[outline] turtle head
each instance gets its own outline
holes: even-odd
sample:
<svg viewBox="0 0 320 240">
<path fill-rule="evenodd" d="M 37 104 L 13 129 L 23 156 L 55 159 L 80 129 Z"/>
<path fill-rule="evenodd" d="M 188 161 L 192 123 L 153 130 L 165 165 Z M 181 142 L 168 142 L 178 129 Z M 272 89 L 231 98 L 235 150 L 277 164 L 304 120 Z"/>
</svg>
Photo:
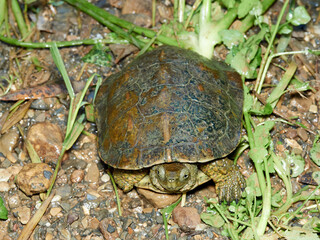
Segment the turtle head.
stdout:
<svg viewBox="0 0 320 240">
<path fill-rule="evenodd" d="M 166 164 L 162 164 L 158 165 L 152 167 L 150 171 L 150 178 L 153 185 L 157 188 L 163 191 L 171 193 L 180 192 L 185 192 L 191 189 L 196 182 L 198 170 L 197 166 L 193 164 L 177 163 L 170 163 Z"/>
</svg>

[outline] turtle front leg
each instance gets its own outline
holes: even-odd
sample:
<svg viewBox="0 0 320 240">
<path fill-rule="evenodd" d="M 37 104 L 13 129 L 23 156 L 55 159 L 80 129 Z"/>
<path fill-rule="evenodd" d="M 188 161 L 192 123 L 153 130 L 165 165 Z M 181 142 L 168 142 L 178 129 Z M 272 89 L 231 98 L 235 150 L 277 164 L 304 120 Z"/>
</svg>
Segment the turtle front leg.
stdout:
<svg viewBox="0 0 320 240">
<path fill-rule="evenodd" d="M 245 180 L 239 170 L 238 166 L 235 166 L 231 160 L 226 158 L 219 160 L 215 160 L 208 163 L 200 164 L 200 170 L 210 177 L 215 183 L 217 193 L 220 201 L 226 200 L 228 203 L 234 200 L 238 201 L 241 197 L 241 194 L 244 189 L 246 185 Z"/>
<path fill-rule="evenodd" d="M 117 185 L 125 192 L 132 190 L 132 189 L 136 183 L 140 182 L 148 173 L 148 170 L 143 169 L 141 170 L 129 170 L 117 169 L 113 169 L 113 171 L 112 171 L 114 179 Z"/>
</svg>

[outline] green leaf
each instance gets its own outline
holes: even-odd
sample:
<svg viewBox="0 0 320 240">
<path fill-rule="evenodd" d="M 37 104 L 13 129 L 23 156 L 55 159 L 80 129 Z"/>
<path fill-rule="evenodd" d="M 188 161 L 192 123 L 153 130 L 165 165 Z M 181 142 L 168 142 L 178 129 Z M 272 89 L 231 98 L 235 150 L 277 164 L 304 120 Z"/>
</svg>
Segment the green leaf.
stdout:
<svg viewBox="0 0 320 240">
<path fill-rule="evenodd" d="M 200 216 L 202 221 L 211 226 L 218 228 L 222 227 L 225 223 L 224 219 L 219 215 L 221 214 L 215 213 L 217 214 L 209 213 L 204 213 L 206 212 L 200 214 Z"/>
<path fill-rule="evenodd" d="M 244 112 L 249 112 L 251 110 L 253 103 L 253 98 L 249 91 L 249 89 L 246 85 L 242 86 L 244 87 L 244 106 L 243 108 Z"/>
<path fill-rule="evenodd" d="M 66 150 L 70 149 L 73 145 L 80 135 L 84 128 L 84 124 L 82 124 L 84 117 L 85 117 L 83 113 L 74 124 L 70 133 L 68 136 L 67 135 L 63 144 Z"/>
<path fill-rule="evenodd" d="M 165 229 L 166 239 L 168 239 L 169 238 L 168 233 L 168 219 L 171 215 L 171 214 L 174 209 L 181 201 L 182 197 L 180 197 L 178 201 L 167 207 L 160 210 L 161 213 L 163 218 Z"/>
<path fill-rule="evenodd" d="M 250 177 L 246 180 L 247 186 L 245 190 L 246 191 L 247 197 L 251 198 L 251 202 L 253 201 L 253 197 L 257 197 L 262 196 L 261 191 L 258 180 L 258 178 L 256 173 L 254 173 L 250 175 Z"/>
<path fill-rule="evenodd" d="M 277 44 L 276 52 L 285 52 L 285 51 L 287 48 L 291 39 L 291 35 L 290 34 L 288 35 L 282 35 L 278 41 L 278 46 Z"/>
<path fill-rule="evenodd" d="M 273 207 L 280 207 L 282 204 L 281 203 L 283 199 L 283 197 L 280 191 L 278 191 L 278 192 L 272 195 L 271 198 L 271 203 Z"/>
<path fill-rule="evenodd" d="M 293 78 L 290 82 L 289 88 L 294 88 L 294 90 L 298 91 L 302 92 L 300 91 L 305 91 L 312 90 L 312 86 L 311 88 L 308 82 L 304 82 L 300 81 L 295 78 Z"/>
<path fill-rule="evenodd" d="M 248 156 L 249 154 L 249 156 L 254 162 L 259 164 L 260 163 L 264 162 L 264 159 L 265 161 L 268 155 L 268 151 L 263 147 L 255 147 L 251 149 L 250 150 Z"/>
<path fill-rule="evenodd" d="M 311 19 L 311 18 L 308 13 L 304 7 L 305 6 L 298 6 L 298 7 L 294 9 L 293 15 L 291 20 L 290 21 L 292 25 L 297 26 L 301 25 L 302 24 L 307 24 Z"/>
<path fill-rule="evenodd" d="M 317 143 L 316 142 L 312 148 L 311 147 L 310 153 L 310 157 L 313 162 L 319 166 L 320 166 L 320 142 Z"/>
<path fill-rule="evenodd" d="M 85 106 L 85 111 L 86 119 L 91 122 L 95 122 L 94 107 L 92 104 L 89 104 Z"/>
<path fill-rule="evenodd" d="M 70 98 L 73 99 L 75 94 L 73 88 L 63 61 L 59 51 L 55 42 L 54 42 L 52 46 L 50 47 L 50 51 L 53 59 L 56 65 L 62 76 L 69 94 Z"/>
<path fill-rule="evenodd" d="M 241 18 L 245 17 L 253 8 L 259 1 L 257 0 L 242 0 L 238 7 L 238 17 Z"/>
<path fill-rule="evenodd" d="M 82 59 L 84 62 L 91 63 L 101 66 L 105 66 L 106 67 L 111 66 L 112 59 L 111 55 L 106 53 L 107 48 L 106 48 L 100 43 L 98 43 L 91 49 L 89 53 L 85 55 Z"/>
<path fill-rule="evenodd" d="M 259 46 L 260 43 L 264 38 L 268 30 L 266 27 L 263 27 L 259 33 L 250 37 L 246 42 L 242 42 L 238 45 L 233 45 L 225 61 L 231 65 L 236 71 L 247 78 L 251 79 L 256 78 L 257 73 L 256 72 L 256 68 L 260 65 L 261 61 L 261 49 Z"/>
<path fill-rule="evenodd" d="M 293 27 L 289 25 L 286 25 L 282 27 L 278 30 L 279 35 L 280 34 L 288 34 L 292 32 L 293 28 Z"/>
<path fill-rule="evenodd" d="M 313 172 L 312 175 L 313 180 L 317 182 L 318 185 L 320 185 L 320 171 L 315 171 L 317 172 Z"/>
<path fill-rule="evenodd" d="M 8 210 L 7 210 L 1 197 L 0 198 L 0 219 L 4 220 L 8 219 Z"/>
<path fill-rule="evenodd" d="M 241 235 L 241 239 L 245 240 L 254 239 L 253 229 L 251 227 L 247 227 L 244 232 L 242 236 Z"/>
<path fill-rule="evenodd" d="M 236 30 L 223 30 L 219 32 L 219 34 L 224 44 L 230 49 L 235 45 L 239 45 L 239 44 L 244 42 L 245 40 L 243 33 L 240 32 Z"/>
<path fill-rule="evenodd" d="M 281 235 L 287 239 L 294 240 L 319 240 L 319 237 L 314 233 L 310 230 L 306 230 L 298 227 L 294 227 L 290 229 L 292 230 L 288 230 L 282 233 Z"/>
<path fill-rule="evenodd" d="M 266 105 L 261 108 L 261 104 L 259 104 L 260 108 L 256 107 L 258 105 L 256 104 L 255 104 L 254 108 L 250 110 L 250 114 L 251 113 L 258 116 L 267 116 L 271 114 L 273 112 L 273 108 L 272 108 L 271 104 L 267 103 Z"/>
<path fill-rule="evenodd" d="M 274 126 L 275 122 L 273 121 L 266 121 L 262 124 L 257 126 L 255 131 L 254 134 L 255 144 L 257 147 L 261 147 L 264 148 L 268 147 L 271 141 L 271 138 L 269 133 L 270 131 Z"/>
<path fill-rule="evenodd" d="M 300 175 L 304 170 L 305 162 L 301 155 L 289 154 L 287 151 L 286 153 L 286 161 L 282 161 L 282 164 L 285 169 L 290 169 L 291 177 L 296 177 Z"/>
<path fill-rule="evenodd" d="M 263 16 L 261 16 L 263 13 L 263 6 L 261 2 L 259 1 L 258 0 L 249 12 L 249 14 L 255 16 L 257 18 L 262 17 L 263 19 Z"/>
<path fill-rule="evenodd" d="M 320 233 L 320 223 L 317 223 L 316 227 L 312 228 L 319 233 Z"/>
<path fill-rule="evenodd" d="M 228 8 L 233 8 L 235 5 L 235 0 L 219 0 L 219 2 L 227 8 L 230 9 Z"/>
</svg>

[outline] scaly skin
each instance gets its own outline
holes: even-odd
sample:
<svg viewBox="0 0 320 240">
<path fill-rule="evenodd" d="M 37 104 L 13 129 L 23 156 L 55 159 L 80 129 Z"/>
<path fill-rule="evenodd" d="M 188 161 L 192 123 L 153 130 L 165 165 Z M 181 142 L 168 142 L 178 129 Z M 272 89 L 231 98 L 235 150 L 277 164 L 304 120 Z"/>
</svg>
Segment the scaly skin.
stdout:
<svg viewBox="0 0 320 240">
<path fill-rule="evenodd" d="M 127 170 L 117 169 L 113 169 L 113 176 L 116 183 L 124 192 L 128 192 L 128 191 L 132 190 L 132 189 L 136 183 L 140 182 L 149 172 L 149 169 L 133 170 Z"/>
<path fill-rule="evenodd" d="M 186 192 L 193 188 L 196 183 L 196 179 L 198 172 L 198 168 L 208 176 L 215 182 L 216 190 L 220 201 L 225 201 L 230 202 L 234 200 L 238 201 L 241 197 L 241 194 L 246 185 L 244 178 L 241 174 L 237 166 L 235 166 L 231 160 L 224 158 L 226 159 L 214 160 L 208 163 L 190 164 L 178 163 L 166 164 L 162 164 L 154 166 L 150 169 L 134 170 L 129 170 L 113 169 L 114 178 L 118 186 L 126 192 L 129 191 L 149 173 L 150 179 L 150 183 L 148 183 L 163 192 L 172 193 L 177 193 Z"/>
<path fill-rule="evenodd" d="M 217 160 L 207 163 L 203 164 L 199 164 L 199 168 L 215 182 L 216 190 L 220 201 L 226 200 L 228 203 L 234 200 L 238 201 L 241 197 L 241 194 L 244 189 L 246 185 L 244 178 L 240 172 L 238 167 L 234 165 L 232 161 L 226 158 L 225 159 Z"/>
</svg>

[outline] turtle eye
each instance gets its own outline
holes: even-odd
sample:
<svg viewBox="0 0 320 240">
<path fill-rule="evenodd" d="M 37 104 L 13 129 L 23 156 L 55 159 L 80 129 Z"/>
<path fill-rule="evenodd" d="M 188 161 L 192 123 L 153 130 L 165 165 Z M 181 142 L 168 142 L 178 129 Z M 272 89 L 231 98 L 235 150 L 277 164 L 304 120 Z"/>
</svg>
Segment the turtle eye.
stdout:
<svg viewBox="0 0 320 240">
<path fill-rule="evenodd" d="M 189 177 L 189 170 L 187 169 L 182 169 L 181 173 L 180 174 L 180 180 L 182 181 L 183 180 L 187 180 Z"/>
</svg>

